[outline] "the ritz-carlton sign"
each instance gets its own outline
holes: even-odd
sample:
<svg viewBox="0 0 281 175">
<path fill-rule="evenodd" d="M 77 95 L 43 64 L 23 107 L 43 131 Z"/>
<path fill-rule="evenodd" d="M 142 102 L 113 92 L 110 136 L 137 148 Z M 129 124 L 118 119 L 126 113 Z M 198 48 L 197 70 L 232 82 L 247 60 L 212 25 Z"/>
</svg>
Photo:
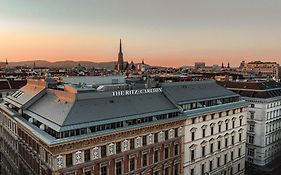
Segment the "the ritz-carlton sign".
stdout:
<svg viewBox="0 0 281 175">
<path fill-rule="evenodd" d="M 112 96 L 120 96 L 135 95 L 142 94 L 157 93 L 162 92 L 162 88 L 152 88 L 148 89 L 142 89 L 130 90 L 114 91 L 112 92 Z"/>
</svg>

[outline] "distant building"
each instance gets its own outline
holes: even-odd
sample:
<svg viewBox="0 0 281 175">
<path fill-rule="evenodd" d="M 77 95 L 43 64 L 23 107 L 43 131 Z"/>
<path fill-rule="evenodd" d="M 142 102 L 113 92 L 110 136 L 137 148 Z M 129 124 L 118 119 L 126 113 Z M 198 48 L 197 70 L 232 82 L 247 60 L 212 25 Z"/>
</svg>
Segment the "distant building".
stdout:
<svg viewBox="0 0 281 175">
<path fill-rule="evenodd" d="M 244 99 L 250 103 L 249 107 L 249 111 L 247 116 L 247 130 L 246 161 L 252 164 L 260 166 L 265 166 L 275 160 L 281 156 L 281 84 L 274 81 L 250 82 L 236 82 L 226 81 L 224 82 L 217 82 L 221 85 L 228 89 L 241 95 Z"/>
<path fill-rule="evenodd" d="M 195 62 L 195 69 L 204 68 L 205 66 L 205 62 Z"/>
<path fill-rule="evenodd" d="M 240 65 L 240 69 L 241 67 L 242 71 L 254 73 L 264 75 L 275 79 L 279 79 L 279 64 L 275 62 L 267 62 L 255 61 L 247 63 L 245 63 L 244 60 Z"/>
</svg>

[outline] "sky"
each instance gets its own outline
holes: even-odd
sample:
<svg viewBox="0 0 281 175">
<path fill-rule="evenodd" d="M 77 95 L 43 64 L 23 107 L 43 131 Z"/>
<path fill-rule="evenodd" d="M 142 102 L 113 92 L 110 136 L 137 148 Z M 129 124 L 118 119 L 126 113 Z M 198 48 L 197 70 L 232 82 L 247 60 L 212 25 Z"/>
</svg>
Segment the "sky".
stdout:
<svg viewBox="0 0 281 175">
<path fill-rule="evenodd" d="M 119 38 L 122 38 L 124 58 L 128 61 L 140 62 L 143 58 L 145 63 L 153 65 L 173 66 L 192 65 L 196 62 L 204 62 L 208 65 L 227 63 L 231 65 L 238 65 L 242 60 L 249 61 L 257 60 L 281 62 L 281 0 L 257 0 L 253 1 L 247 0 L 80 0 L 46 0 L 42 1 L 34 0 L 0 0 L 0 61 L 5 61 L 6 57 L 10 61 L 37 60 L 59 61 L 64 60 L 85 60 L 98 62 L 111 61 L 116 61 L 119 47 Z"/>
</svg>

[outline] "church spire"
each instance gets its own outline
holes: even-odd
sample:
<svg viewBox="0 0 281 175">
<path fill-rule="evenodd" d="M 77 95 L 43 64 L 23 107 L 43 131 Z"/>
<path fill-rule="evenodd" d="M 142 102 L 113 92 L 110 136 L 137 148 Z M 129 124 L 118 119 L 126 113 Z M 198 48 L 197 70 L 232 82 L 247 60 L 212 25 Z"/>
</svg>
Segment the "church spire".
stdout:
<svg viewBox="0 0 281 175">
<path fill-rule="evenodd" d="M 120 37 L 120 44 L 119 53 L 122 53 L 122 42 Z"/>
</svg>

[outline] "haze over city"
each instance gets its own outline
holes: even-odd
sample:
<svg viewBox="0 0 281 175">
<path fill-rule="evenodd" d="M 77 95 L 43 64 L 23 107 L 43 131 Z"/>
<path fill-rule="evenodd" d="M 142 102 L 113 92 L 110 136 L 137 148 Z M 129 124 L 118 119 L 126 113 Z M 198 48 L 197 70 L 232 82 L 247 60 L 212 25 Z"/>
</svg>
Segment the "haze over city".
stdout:
<svg viewBox="0 0 281 175">
<path fill-rule="evenodd" d="M 281 37 L 280 31 L 281 27 L 280 21 L 281 13 L 280 8 L 281 2 L 272 0 L 265 1 L 257 0 L 255 2 L 242 0 L 230 1 L 217 0 L 213 1 L 196 0 L 188 1 L 175 1 L 161 0 L 150 1 L 146 0 L 138 1 L 127 0 L 113 1 L 92 1 L 88 0 L 80 1 L 68 0 L 52 1 L 37 1 L 33 0 L 19 1 L 1 1 L 0 12 L 0 61 L 4 61 L 7 57 L 9 61 L 38 60 L 58 61 L 63 60 L 86 60 L 98 62 L 115 61 L 118 50 L 119 37 L 123 39 L 124 58 L 129 61 L 140 62 L 143 58 L 146 63 L 153 65 L 173 66 L 190 65 L 197 61 L 203 61 L 209 65 L 229 62 L 236 66 L 243 60 L 247 61 L 258 60 L 280 62 L 281 47 L 280 43 Z"/>
</svg>

